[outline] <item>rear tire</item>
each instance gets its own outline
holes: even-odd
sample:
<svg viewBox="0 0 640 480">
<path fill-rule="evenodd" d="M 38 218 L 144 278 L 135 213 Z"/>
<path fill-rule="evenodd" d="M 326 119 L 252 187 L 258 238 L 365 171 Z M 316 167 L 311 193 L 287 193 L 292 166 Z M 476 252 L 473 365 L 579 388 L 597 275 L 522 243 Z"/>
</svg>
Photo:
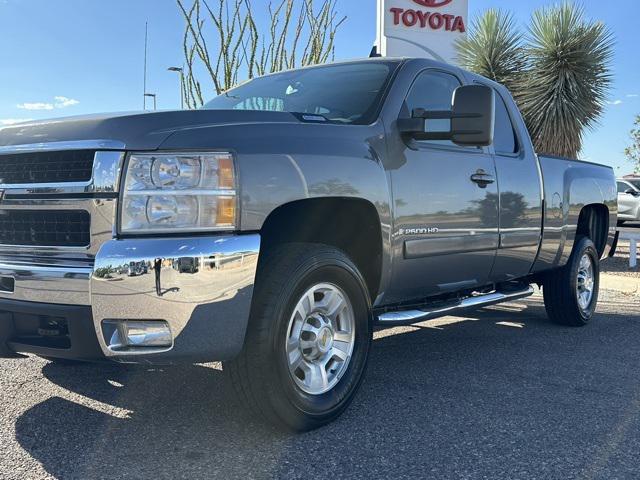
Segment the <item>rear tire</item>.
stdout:
<svg viewBox="0 0 640 480">
<path fill-rule="evenodd" d="M 325 244 L 283 244 L 275 247 L 261 263 L 257 276 L 251 315 L 243 349 L 235 360 L 224 362 L 223 369 L 243 403 L 261 419 L 294 431 L 308 431 L 322 426 L 336 419 L 349 405 L 361 383 L 368 359 L 372 335 L 372 329 L 370 301 L 363 278 L 354 264 L 342 251 Z"/>
<path fill-rule="evenodd" d="M 591 319 L 596 309 L 599 291 L 599 255 L 592 241 L 585 236 L 576 240 L 575 246 L 567 265 L 556 271 L 549 273 L 543 283 L 544 302 L 548 316 L 553 322 L 561 325 L 579 327 L 587 325 Z"/>
</svg>

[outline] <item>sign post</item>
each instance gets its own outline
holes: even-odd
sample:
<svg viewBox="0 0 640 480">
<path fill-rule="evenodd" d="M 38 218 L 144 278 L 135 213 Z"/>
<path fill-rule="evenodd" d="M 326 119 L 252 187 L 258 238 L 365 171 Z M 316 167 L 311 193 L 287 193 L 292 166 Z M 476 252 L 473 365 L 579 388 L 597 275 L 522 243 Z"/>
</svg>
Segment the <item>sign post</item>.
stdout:
<svg viewBox="0 0 640 480">
<path fill-rule="evenodd" d="M 456 55 L 455 42 L 466 35 L 468 15 L 468 0 L 377 0 L 378 4 L 377 21 L 377 51 L 381 56 L 396 57 L 421 57 L 456 64 Z"/>
</svg>

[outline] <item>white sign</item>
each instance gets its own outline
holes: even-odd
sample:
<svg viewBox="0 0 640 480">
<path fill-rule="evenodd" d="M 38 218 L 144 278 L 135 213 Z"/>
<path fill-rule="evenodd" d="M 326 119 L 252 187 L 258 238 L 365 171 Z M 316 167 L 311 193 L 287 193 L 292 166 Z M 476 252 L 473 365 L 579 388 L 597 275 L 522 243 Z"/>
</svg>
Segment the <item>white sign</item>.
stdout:
<svg viewBox="0 0 640 480">
<path fill-rule="evenodd" d="M 417 57 L 428 58 L 453 64 L 457 63 L 456 56 L 455 42 L 466 35 L 468 14 L 468 0 L 378 0 L 377 52 L 383 56 L 394 57 Z"/>
</svg>

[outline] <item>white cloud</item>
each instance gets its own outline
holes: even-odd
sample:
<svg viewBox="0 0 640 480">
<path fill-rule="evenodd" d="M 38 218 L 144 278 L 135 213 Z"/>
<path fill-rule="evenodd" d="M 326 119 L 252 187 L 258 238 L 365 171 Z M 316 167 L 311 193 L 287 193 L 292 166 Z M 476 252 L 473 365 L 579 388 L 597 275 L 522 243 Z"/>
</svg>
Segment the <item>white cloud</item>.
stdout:
<svg viewBox="0 0 640 480">
<path fill-rule="evenodd" d="M 624 102 L 622 100 L 618 99 L 617 100 L 611 101 L 609 101 L 605 102 L 609 105 L 620 105 Z"/>
<path fill-rule="evenodd" d="M 626 97 L 629 98 L 636 98 L 640 96 L 639 94 L 627 94 Z"/>
<path fill-rule="evenodd" d="M 26 119 L 14 119 L 10 118 L 8 119 L 0 119 L 0 125 L 3 126 L 7 126 L 30 121 L 33 119 L 24 118 Z"/>
<path fill-rule="evenodd" d="M 54 96 L 54 102 L 37 102 L 17 104 L 17 108 L 27 110 L 47 110 L 60 109 L 76 105 L 80 103 L 78 100 L 71 98 L 63 96 Z"/>
<path fill-rule="evenodd" d="M 50 103 L 38 102 L 34 102 L 32 103 L 27 103 L 19 104 L 18 103 L 17 108 L 27 110 L 52 110 L 54 109 L 54 105 Z"/>
<path fill-rule="evenodd" d="M 76 105 L 79 104 L 79 100 L 69 98 L 64 96 L 55 96 L 54 99 L 56 103 L 55 102 L 55 107 L 58 108 L 63 108 Z"/>
</svg>

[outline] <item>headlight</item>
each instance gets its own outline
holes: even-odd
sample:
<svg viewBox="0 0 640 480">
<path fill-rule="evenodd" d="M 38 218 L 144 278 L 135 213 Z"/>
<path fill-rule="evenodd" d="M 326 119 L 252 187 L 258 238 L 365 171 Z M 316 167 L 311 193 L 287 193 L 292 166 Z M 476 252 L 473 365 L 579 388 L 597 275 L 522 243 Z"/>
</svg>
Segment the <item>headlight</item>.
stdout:
<svg viewBox="0 0 640 480">
<path fill-rule="evenodd" d="M 129 155 L 122 195 L 120 229 L 121 233 L 152 233 L 182 231 L 194 232 L 216 230 L 230 230 L 236 227 L 236 180 L 232 153 L 188 153 L 134 154 Z"/>
</svg>

